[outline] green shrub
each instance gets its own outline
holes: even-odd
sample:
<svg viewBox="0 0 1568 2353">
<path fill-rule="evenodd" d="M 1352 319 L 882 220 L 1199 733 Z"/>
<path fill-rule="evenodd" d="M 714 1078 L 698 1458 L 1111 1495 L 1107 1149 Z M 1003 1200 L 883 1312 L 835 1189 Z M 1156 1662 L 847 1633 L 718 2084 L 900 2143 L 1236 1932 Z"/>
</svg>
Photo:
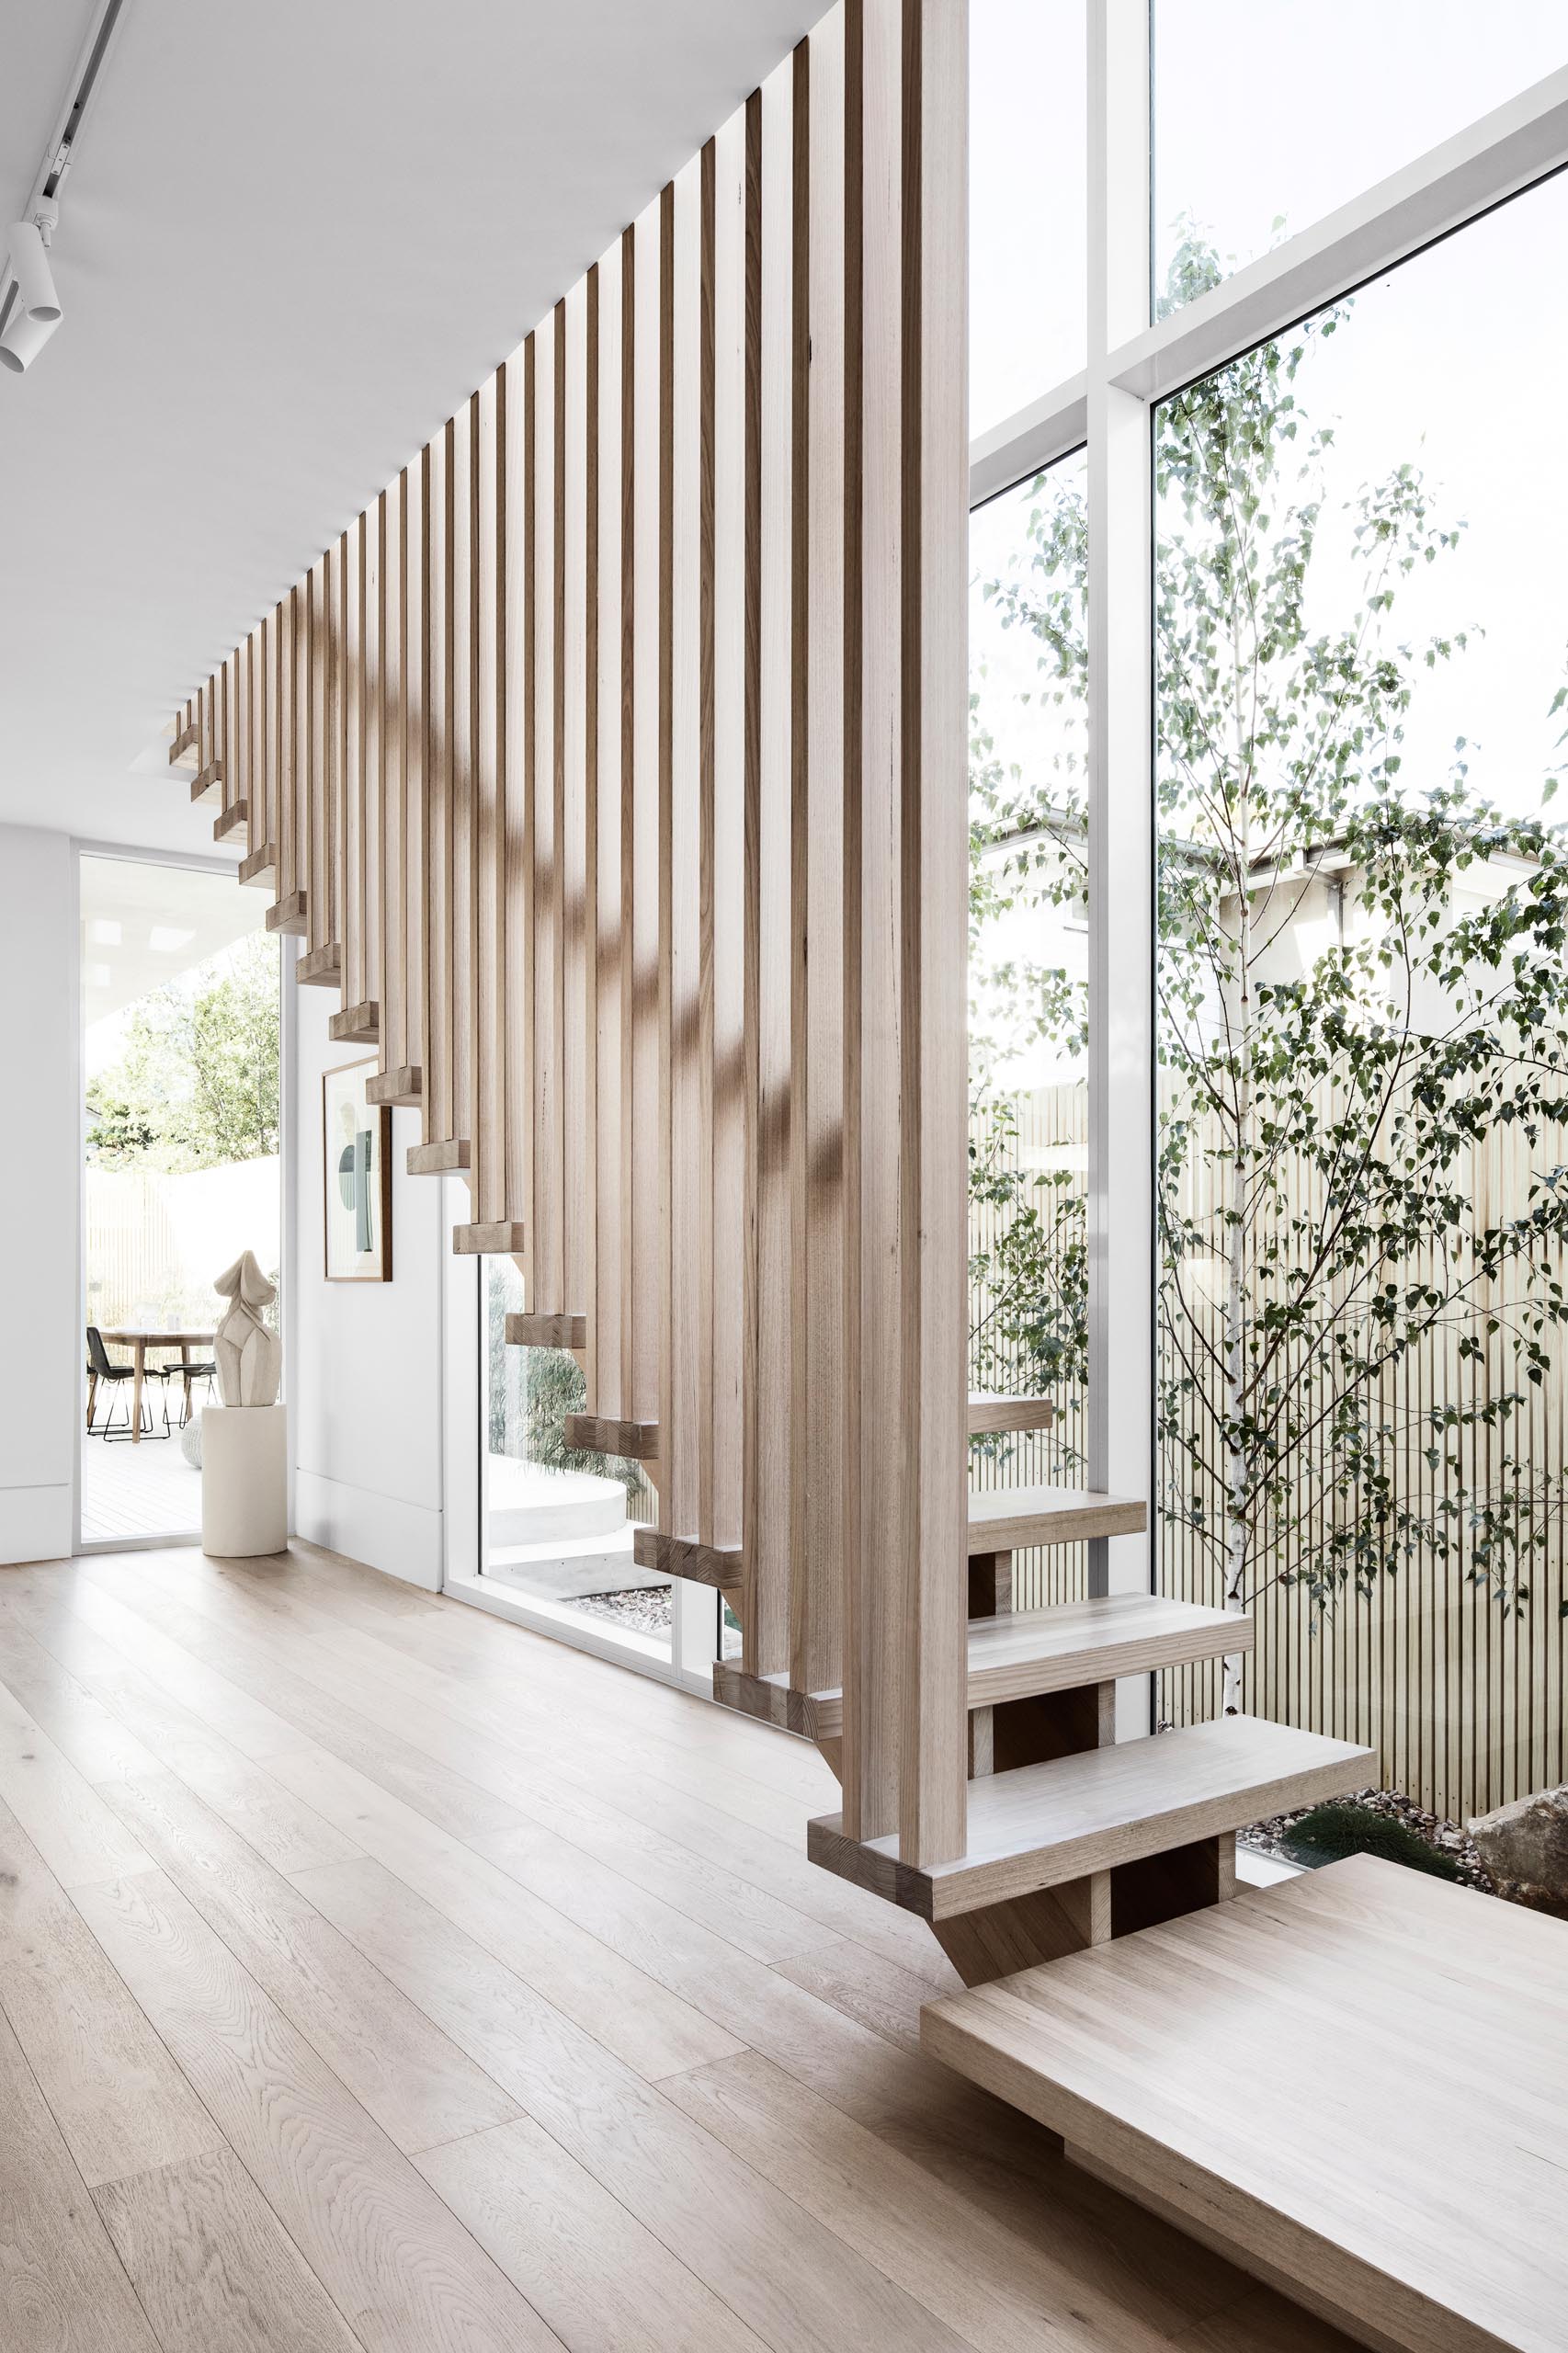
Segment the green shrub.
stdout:
<svg viewBox="0 0 1568 2353">
<path fill-rule="evenodd" d="M 1462 1876 L 1454 1860 L 1395 1819 L 1346 1802 L 1328 1802 L 1311 1810 L 1284 1834 L 1280 1842 L 1289 1859 L 1313 1868 L 1358 1854 L 1369 1854 L 1455 1882 Z"/>
</svg>

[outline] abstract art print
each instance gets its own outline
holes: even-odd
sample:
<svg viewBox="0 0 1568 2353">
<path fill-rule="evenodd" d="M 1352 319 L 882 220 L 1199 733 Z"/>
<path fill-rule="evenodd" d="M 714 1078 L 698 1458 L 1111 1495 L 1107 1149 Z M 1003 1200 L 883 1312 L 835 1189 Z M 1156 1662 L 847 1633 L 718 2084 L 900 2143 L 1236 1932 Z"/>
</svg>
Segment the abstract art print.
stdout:
<svg viewBox="0 0 1568 2353">
<path fill-rule="evenodd" d="M 327 1281 L 391 1281 L 392 1275 L 391 1108 L 368 1104 L 365 1085 L 379 1065 L 371 1058 L 323 1074 L 324 1235 L 324 1275 Z"/>
</svg>

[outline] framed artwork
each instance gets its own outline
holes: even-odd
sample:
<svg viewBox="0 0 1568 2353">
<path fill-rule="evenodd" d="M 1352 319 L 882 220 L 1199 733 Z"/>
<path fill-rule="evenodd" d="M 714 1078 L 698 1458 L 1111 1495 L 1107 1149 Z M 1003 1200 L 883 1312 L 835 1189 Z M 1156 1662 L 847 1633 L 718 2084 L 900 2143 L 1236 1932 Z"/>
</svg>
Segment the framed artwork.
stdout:
<svg viewBox="0 0 1568 2353">
<path fill-rule="evenodd" d="M 365 1083 L 379 1066 L 373 1058 L 325 1072 L 323 1078 L 324 1276 L 328 1281 L 390 1281 L 392 1278 L 392 1108 L 367 1102 Z"/>
</svg>

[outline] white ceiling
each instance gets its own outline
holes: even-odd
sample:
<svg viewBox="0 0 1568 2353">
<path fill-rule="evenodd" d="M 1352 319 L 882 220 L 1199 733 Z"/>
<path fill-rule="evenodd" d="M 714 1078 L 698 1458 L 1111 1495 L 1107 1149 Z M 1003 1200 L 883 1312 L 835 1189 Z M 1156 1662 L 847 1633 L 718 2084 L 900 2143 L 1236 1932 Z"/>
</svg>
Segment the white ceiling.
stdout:
<svg viewBox="0 0 1568 2353">
<path fill-rule="evenodd" d="M 249 9 L 200 0 L 131 0 L 62 199 L 53 259 L 65 316 L 26 377 L 0 376 L 0 821 L 62 827 L 97 840 L 211 850 L 210 820 L 153 761 L 131 770 L 182 701 L 805 31 L 824 0 L 271 0 Z M 24 203 L 92 13 L 91 0 L 5 0 L 0 106 L 0 224 Z"/>
<path fill-rule="evenodd" d="M 85 1030 L 132 1002 L 203 964 L 242 937 L 263 927 L 267 898 L 260 891 L 234 889 L 229 877 L 197 869 L 138 860 L 88 858 L 80 866 L 81 1015 Z"/>
</svg>

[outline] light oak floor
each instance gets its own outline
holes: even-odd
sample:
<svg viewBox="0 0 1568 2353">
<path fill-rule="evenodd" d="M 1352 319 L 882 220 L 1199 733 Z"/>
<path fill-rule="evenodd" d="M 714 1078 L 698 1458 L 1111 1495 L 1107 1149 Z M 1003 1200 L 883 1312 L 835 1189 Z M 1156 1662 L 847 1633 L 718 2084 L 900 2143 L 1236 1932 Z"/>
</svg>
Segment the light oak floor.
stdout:
<svg viewBox="0 0 1568 2353">
<path fill-rule="evenodd" d="M 955 1982 L 921 1925 L 805 1862 L 804 1821 L 834 1802 L 817 1753 L 764 1726 L 304 1547 L 273 1562 L 220 1566 L 186 1549 L 0 1571 L 0 2353 L 509 2353 L 565 2346 L 576 2353 L 1139 2352 L 1342 2353 L 1346 2341 L 1065 2164 L 1051 2135 L 917 2052 L 918 2006 Z"/>
</svg>

